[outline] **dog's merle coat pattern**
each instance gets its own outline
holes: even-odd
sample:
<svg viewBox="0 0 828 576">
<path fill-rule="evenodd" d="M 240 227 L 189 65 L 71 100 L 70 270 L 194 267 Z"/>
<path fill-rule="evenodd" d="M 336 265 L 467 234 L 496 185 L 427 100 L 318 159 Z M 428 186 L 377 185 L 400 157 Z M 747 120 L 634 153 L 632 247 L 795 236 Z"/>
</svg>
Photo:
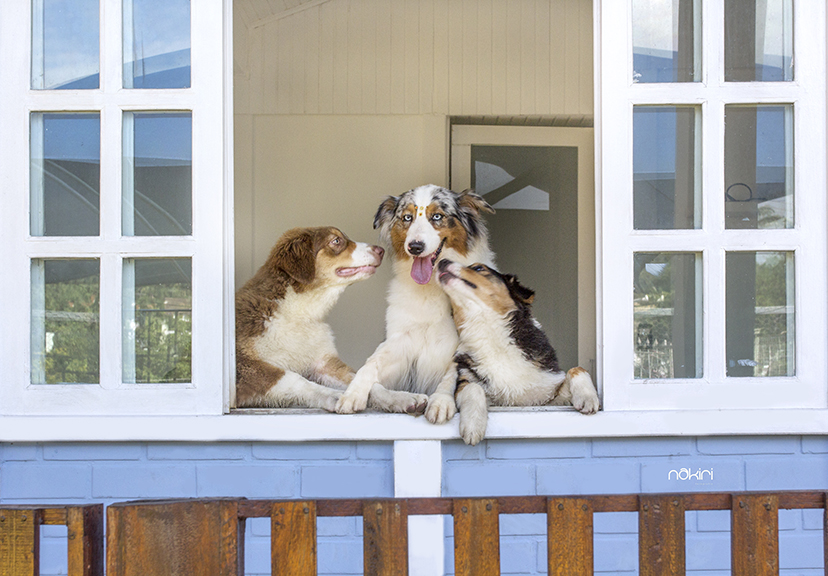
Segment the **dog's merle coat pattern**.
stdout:
<svg viewBox="0 0 828 576">
<path fill-rule="evenodd" d="M 456 413 L 454 394 L 456 383 L 453 359 L 457 344 L 457 334 L 448 298 L 435 280 L 434 270 L 441 257 L 469 264 L 473 262 L 494 263 L 482 214 L 495 211 L 482 197 L 469 190 L 459 193 L 434 185 L 425 185 L 383 200 L 374 215 L 374 227 L 379 230 L 381 240 L 389 249 L 393 275 L 388 291 L 388 306 L 386 312 L 386 338 L 358 372 L 336 408 L 339 413 L 351 413 L 363 410 L 369 397 L 388 389 L 409 392 L 419 402 L 428 403 L 424 415 L 431 423 L 445 423 Z"/>
</svg>

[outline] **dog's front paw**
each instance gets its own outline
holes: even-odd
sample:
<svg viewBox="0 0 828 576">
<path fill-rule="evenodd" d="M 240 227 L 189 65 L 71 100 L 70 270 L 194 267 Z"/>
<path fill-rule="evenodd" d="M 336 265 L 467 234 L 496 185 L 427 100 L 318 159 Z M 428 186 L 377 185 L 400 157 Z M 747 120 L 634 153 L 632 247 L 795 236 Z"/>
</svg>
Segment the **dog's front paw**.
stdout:
<svg viewBox="0 0 828 576">
<path fill-rule="evenodd" d="M 367 397 L 364 397 L 358 394 L 351 393 L 349 394 L 346 390 L 335 404 L 335 411 L 340 414 L 352 414 L 358 412 L 364 411 L 367 405 Z"/>
<path fill-rule="evenodd" d="M 593 394 L 573 395 L 572 404 L 577 410 L 584 414 L 593 414 L 597 412 L 599 408 L 599 401 L 596 394 L 592 393 Z"/>
<path fill-rule="evenodd" d="M 341 399 L 342 393 L 338 391 L 337 392 L 329 395 L 325 398 L 322 402 L 321 408 L 329 412 L 336 412 L 337 403 Z"/>
<path fill-rule="evenodd" d="M 479 415 L 476 417 L 465 417 L 461 411 L 459 430 L 461 436 L 466 444 L 474 446 L 478 444 L 483 439 L 485 435 L 488 420 L 484 417 L 480 419 Z"/>
<path fill-rule="evenodd" d="M 456 403 L 454 397 L 450 395 L 442 393 L 434 393 L 428 399 L 428 405 L 426 409 L 426 417 L 428 421 L 434 424 L 443 424 L 450 420 L 455 415 L 457 411 Z"/>
<path fill-rule="evenodd" d="M 388 390 L 380 385 L 375 385 L 370 393 L 369 404 L 372 409 L 394 413 L 405 413 L 417 416 L 424 414 L 428 399 L 428 396 L 421 394 L 416 394 L 403 391 L 398 391 Z"/>
</svg>

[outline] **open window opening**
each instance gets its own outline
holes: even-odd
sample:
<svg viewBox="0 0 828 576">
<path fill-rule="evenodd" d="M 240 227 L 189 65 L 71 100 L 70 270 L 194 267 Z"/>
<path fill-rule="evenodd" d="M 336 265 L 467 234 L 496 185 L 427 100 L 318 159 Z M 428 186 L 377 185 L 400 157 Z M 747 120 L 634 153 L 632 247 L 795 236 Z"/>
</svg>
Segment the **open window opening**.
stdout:
<svg viewBox="0 0 828 576">
<path fill-rule="evenodd" d="M 487 219 L 497 260 L 504 272 L 514 273 L 538 293 L 535 311 L 565 367 L 581 365 L 596 376 L 593 148 L 593 24 L 591 0 L 569 0 L 555 6 L 544 0 L 515 3 L 499 0 L 486 5 L 463 3 L 330 0 L 303 2 L 288 10 L 264 0 L 234 0 L 235 209 L 235 284 L 237 291 L 263 263 L 279 236 L 292 227 L 334 225 L 356 241 L 379 243 L 372 222 L 381 200 L 429 182 L 460 191 L 474 184 L 499 211 Z M 387 257 L 375 276 L 346 289 L 329 316 L 340 358 L 357 370 L 384 338 L 385 295 L 392 273 Z M 477 175 L 467 167 L 465 177 L 455 169 L 457 132 L 504 121 L 534 132 L 522 132 L 515 126 L 483 126 L 499 132 L 518 130 L 517 141 L 468 141 L 465 154 L 492 168 Z M 533 182 L 511 194 L 505 190 L 528 178 Z M 519 181 L 501 182 L 510 173 Z"/>
</svg>

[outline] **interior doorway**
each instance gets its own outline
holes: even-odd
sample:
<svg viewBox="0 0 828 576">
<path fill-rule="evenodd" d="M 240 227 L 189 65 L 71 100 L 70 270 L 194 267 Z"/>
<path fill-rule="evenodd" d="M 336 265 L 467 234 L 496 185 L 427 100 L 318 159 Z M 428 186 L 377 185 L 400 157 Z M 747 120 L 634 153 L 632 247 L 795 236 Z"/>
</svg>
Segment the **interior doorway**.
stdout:
<svg viewBox="0 0 828 576">
<path fill-rule="evenodd" d="M 495 208 L 496 213 L 487 217 L 497 267 L 501 272 L 516 274 L 522 283 L 535 291 L 534 312 L 556 350 L 561 367 L 565 369 L 577 365 L 584 367 L 596 378 L 595 220 L 593 128 L 453 125 L 451 133 L 451 188 L 457 191 L 472 187 Z"/>
</svg>

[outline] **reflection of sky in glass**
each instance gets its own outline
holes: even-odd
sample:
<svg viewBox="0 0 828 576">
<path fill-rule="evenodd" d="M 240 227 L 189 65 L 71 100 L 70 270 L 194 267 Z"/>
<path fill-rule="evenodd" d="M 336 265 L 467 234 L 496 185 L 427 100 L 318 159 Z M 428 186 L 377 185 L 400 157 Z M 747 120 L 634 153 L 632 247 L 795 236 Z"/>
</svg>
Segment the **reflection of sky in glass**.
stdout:
<svg viewBox="0 0 828 576">
<path fill-rule="evenodd" d="M 651 174 L 674 175 L 676 170 L 676 126 L 677 116 L 676 107 L 668 107 L 647 106 L 634 108 L 633 148 L 634 174 Z"/>
<path fill-rule="evenodd" d="M 33 38 L 33 42 L 42 42 L 42 63 L 35 62 L 33 83 L 35 87 L 47 89 L 65 88 L 82 89 L 94 89 L 98 87 L 99 57 L 99 7 L 98 0 L 37 0 L 33 5 L 33 16 L 42 18 L 43 38 Z M 39 72 L 43 74 L 42 85 L 38 77 Z M 36 55 L 39 50 L 32 50 Z M 37 69 L 42 65 L 42 70 Z"/>
<path fill-rule="evenodd" d="M 44 130 L 44 158 L 50 160 L 66 160 L 92 162 L 99 163 L 100 153 L 100 119 L 98 114 L 44 114 L 43 118 Z"/>
<path fill-rule="evenodd" d="M 140 88 L 181 88 L 190 86 L 190 0 L 124 0 L 124 15 L 131 15 L 131 20 L 125 17 L 125 25 L 130 27 L 124 31 L 126 41 L 124 58 L 125 66 L 125 87 Z"/>
<path fill-rule="evenodd" d="M 656 52 L 662 52 L 664 57 L 671 57 L 672 52 L 676 49 L 678 19 L 674 17 L 674 12 L 677 8 L 678 0 L 635 0 L 633 8 L 633 41 L 636 51 L 642 50 L 649 53 Z"/>
<path fill-rule="evenodd" d="M 135 113 L 134 152 L 136 166 L 181 165 L 187 165 L 191 163 L 192 153 L 192 122 L 190 113 L 161 113 L 157 114 L 149 113 Z"/>
</svg>

